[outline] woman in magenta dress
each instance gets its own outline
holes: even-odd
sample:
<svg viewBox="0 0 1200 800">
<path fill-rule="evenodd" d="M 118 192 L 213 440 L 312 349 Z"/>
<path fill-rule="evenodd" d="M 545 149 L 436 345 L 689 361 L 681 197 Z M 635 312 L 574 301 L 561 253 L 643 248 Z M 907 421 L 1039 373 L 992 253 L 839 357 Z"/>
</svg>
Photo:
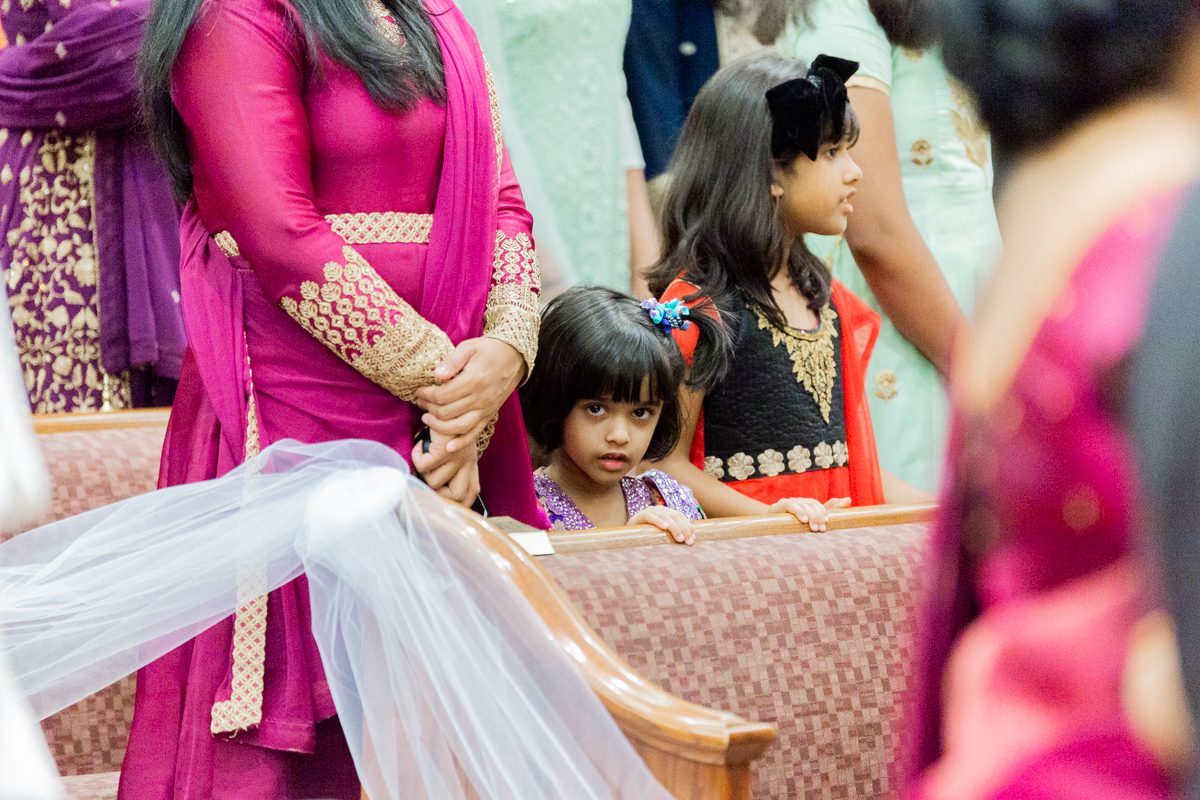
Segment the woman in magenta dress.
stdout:
<svg viewBox="0 0 1200 800">
<path fill-rule="evenodd" d="M 221 475 L 274 440 L 364 438 L 386 443 L 408 458 L 435 490 L 470 505 L 477 491 L 491 511 L 546 528 L 535 499 L 523 424 L 514 389 L 533 364 L 536 349 L 538 276 L 529 218 L 504 150 L 487 69 L 472 31 L 450 0 L 164 0 L 155 7 L 143 49 L 143 93 L 178 192 L 187 202 L 182 223 L 182 296 L 190 342 L 164 451 L 160 484 L 172 485 Z M 264 597 L 255 592 L 253 565 L 248 565 L 240 612 L 141 672 L 121 798 L 219 798 L 358 797 L 358 788 L 314 642 L 304 578 Z M 434 429 L 428 455 L 412 444 L 423 423 Z"/>
<path fill-rule="evenodd" d="M 1142 676 L 1127 666 L 1143 646 L 1139 621 L 1159 603 L 1145 567 L 1138 519 L 1140 496 L 1123 407 L 1127 360 L 1142 330 L 1155 263 L 1175 220 L 1182 189 L 1200 174 L 1200 27 L 1192 0 L 1105 0 L 1088 4 L 1049 1 L 1038 16 L 997 0 L 960 0 L 945 12 L 946 62 L 979 96 L 983 114 L 1005 155 L 1016 159 L 999 206 L 1006 250 L 971 333 L 959 348 L 952 383 L 955 417 L 943 504 L 927 567 L 913 695 L 915 711 L 902 778 L 904 796 L 926 800 L 979 800 L 983 798 L 1166 798 L 1174 795 L 1176 777 L 1166 753 L 1137 721 L 1147 717 L 1128 691 Z"/>
</svg>

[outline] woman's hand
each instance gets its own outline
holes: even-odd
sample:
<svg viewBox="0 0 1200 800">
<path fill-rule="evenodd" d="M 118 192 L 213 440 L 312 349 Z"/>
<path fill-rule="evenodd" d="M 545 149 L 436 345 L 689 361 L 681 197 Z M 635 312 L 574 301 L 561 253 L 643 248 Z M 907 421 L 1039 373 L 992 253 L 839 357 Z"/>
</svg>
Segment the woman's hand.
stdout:
<svg viewBox="0 0 1200 800">
<path fill-rule="evenodd" d="M 850 498 L 833 498 L 823 503 L 811 498 L 784 498 L 769 506 L 768 513 L 791 513 L 801 524 L 807 524 L 812 532 L 822 532 L 827 531 L 828 511 L 848 507 L 850 503 Z"/>
<path fill-rule="evenodd" d="M 447 438 L 433 432 L 430 450 L 425 454 L 421 442 L 415 446 L 412 453 L 413 467 L 427 484 L 441 496 L 470 508 L 478 496 L 480 488 L 478 468 L 478 456 L 474 442 L 452 453 L 446 450 Z"/>
<path fill-rule="evenodd" d="M 434 371 L 434 378 L 444 383 L 417 390 L 417 404 L 427 412 L 421 420 L 434 432 L 447 440 L 445 450 L 454 453 L 474 444 L 485 427 L 516 388 L 524 375 L 526 367 L 524 359 L 515 348 L 497 339 L 482 337 L 463 341 Z"/>
<path fill-rule="evenodd" d="M 651 506 L 639 512 L 629 519 L 628 525 L 649 524 L 669 534 L 676 543 L 691 545 L 695 543 L 695 534 L 692 521 L 682 513 L 676 510 L 662 506 Z"/>
</svg>

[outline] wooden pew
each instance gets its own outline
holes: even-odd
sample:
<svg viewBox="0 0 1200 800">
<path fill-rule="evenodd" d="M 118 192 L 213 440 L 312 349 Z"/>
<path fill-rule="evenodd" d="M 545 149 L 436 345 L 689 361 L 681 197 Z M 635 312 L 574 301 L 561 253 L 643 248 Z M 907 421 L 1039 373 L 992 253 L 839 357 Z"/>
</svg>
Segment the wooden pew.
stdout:
<svg viewBox="0 0 1200 800">
<path fill-rule="evenodd" d="M 676 544 L 669 535 L 648 525 L 568 532 L 560 531 L 550 532 L 551 540 L 557 553 L 574 553 Z M 695 526 L 697 543 L 789 534 L 805 535 L 811 532 L 789 513 L 753 517 L 732 517 L 700 521 Z M 828 532 L 883 526 L 931 522 L 937 510 L 936 504 L 867 506 L 833 511 L 829 513 Z"/>
</svg>

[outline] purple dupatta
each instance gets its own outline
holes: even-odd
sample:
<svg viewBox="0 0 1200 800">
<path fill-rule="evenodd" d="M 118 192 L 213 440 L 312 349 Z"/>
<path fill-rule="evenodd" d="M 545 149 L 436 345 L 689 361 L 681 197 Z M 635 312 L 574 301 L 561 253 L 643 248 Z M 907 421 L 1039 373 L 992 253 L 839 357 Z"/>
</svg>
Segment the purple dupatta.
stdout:
<svg viewBox="0 0 1200 800">
<path fill-rule="evenodd" d="M 95 132 L 94 190 L 95 242 L 99 258 L 101 360 L 106 371 L 114 375 L 132 367 L 151 367 L 158 376 L 177 378 L 186 341 L 178 303 L 179 246 L 176 231 L 178 213 L 165 172 L 154 158 L 143 130 L 130 123 L 138 119 L 136 61 L 150 0 L 75 2 L 68 11 L 59 4 L 38 4 L 25 13 L 16 9 L 4 18 L 11 45 L 0 51 L 0 126 L 11 133 L 0 145 L 0 163 L 25 163 L 35 156 L 40 137 L 25 145 L 17 131 L 62 129 L 72 133 Z M 11 44 L 18 33 L 30 40 L 24 45 Z"/>
</svg>

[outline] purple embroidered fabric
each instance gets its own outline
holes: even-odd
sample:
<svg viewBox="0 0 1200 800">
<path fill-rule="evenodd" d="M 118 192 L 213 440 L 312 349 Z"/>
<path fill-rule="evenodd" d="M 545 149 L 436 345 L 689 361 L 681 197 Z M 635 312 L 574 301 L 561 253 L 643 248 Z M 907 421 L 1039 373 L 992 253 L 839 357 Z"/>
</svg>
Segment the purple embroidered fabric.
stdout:
<svg viewBox="0 0 1200 800">
<path fill-rule="evenodd" d="M 691 490 L 661 470 L 650 470 L 638 476 L 626 476 L 621 483 L 626 502 L 627 520 L 656 503 L 650 487 L 655 489 L 663 501 L 662 505 L 680 512 L 692 520 L 703 519 L 703 514 Z M 559 485 L 542 470 L 538 470 L 534 477 L 535 490 L 540 504 L 550 520 L 552 530 L 580 530 L 591 529 L 596 527 Z"/>
</svg>

